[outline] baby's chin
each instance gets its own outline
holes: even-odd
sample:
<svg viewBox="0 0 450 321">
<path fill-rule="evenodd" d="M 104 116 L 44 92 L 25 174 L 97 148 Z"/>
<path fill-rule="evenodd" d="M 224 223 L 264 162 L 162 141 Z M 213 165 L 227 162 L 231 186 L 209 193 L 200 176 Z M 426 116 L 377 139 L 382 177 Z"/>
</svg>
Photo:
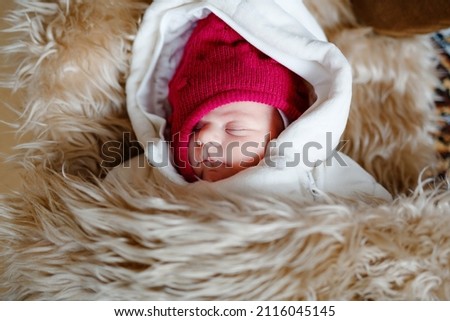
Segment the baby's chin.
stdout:
<svg viewBox="0 0 450 321">
<path fill-rule="evenodd" d="M 200 179 L 204 181 L 213 182 L 214 182 L 228 178 L 234 175 L 240 171 L 232 168 L 227 168 L 225 165 L 213 168 L 204 168 L 201 174 Z"/>
</svg>

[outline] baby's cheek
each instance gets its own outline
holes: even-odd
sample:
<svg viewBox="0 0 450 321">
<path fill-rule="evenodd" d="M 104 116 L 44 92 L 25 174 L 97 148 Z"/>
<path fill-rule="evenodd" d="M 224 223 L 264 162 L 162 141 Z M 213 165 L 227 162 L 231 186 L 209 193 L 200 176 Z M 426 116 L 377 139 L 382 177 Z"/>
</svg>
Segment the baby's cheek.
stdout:
<svg viewBox="0 0 450 321">
<path fill-rule="evenodd" d="M 189 161 L 191 166 L 196 167 L 194 166 L 202 160 L 199 157 L 201 153 L 201 148 L 195 143 L 193 139 L 190 139 L 189 144 L 188 153 Z"/>
<path fill-rule="evenodd" d="M 232 163 L 243 167 L 244 168 L 253 166 L 257 165 L 262 157 L 264 157 L 264 148 L 261 142 L 251 141 L 242 144 L 237 148 L 234 149 L 233 158 L 234 158 Z"/>
</svg>

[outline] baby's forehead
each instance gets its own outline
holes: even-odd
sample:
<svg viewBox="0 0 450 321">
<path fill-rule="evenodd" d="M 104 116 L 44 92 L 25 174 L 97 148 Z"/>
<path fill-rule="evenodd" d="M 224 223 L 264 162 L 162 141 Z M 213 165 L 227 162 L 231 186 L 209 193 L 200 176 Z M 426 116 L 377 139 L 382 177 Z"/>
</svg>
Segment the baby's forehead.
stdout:
<svg viewBox="0 0 450 321">
<path fill-rule="evenodd" d="M 223 120 L 231 118 L 237 120 L 250 120 L 252 121 L 260 118 L 270 114 L 275 110 L 275 108 L 267 105 L 255 102 L 249 102 L 236 102 L 220 106 L 206 114 L 202 119 L 203 120 L 214 119 Z"/>
</svg>

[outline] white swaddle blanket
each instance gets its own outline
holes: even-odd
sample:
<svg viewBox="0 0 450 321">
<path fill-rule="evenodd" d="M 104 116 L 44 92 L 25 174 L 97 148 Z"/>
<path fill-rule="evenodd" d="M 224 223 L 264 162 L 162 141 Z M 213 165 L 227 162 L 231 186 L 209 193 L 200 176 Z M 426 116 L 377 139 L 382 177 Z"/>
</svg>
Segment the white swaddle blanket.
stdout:
<svg viewBox="0 0 450 321">
<path fill-rule="evenodd" d="M 256 192 L 284 195 L 290 195 L 295 198 L 315 198 L 323 192 L 351 198 L 362 195 L 391 200 L 390 194 L 353 160 L 336 150 L 347 121 L 351 100 L 352 78 L 350 65 L 337 47 L 327 41 L 322 29 L 300 0 L 154 0 L 145 13 L 133 47 L 131 69 L 126 88 L 128 113 L 137 137 L 145 150 L 144 157 L 154 172 L 153 177 L 165 184 L 189 185 L 189 189 L 202 190 L 232 191 L 245 195 Z M 276 148 L 267 149 L 266 161 L 226 179 L 212 183 L 206 182 L 187 183 L 172 164 L 167 139 L 164 134 L 171 108 L 167 100 L 168 84 L 181 58 L 184 46 L 197 21 L 212 12 L 245 38 L 251 44 L 308 81 L 314 88 L 317 98 L 313 105 L 299 118 L 288 126 L 273 143 Z M 125 175 L 133 176 L 133 166 L 130 167 Z M 111 172 L 112 176 L 123 171 L 122 168 Z"/>
</svg>

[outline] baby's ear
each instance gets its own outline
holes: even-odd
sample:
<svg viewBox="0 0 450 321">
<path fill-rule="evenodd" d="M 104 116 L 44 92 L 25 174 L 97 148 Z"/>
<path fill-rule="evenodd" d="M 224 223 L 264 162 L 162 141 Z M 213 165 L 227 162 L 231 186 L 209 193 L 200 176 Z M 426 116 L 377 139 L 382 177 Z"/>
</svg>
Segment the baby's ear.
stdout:
<svg viewBox="0 0 450 321">
<path fill-rule="evenodd" d="M 450 9 L 449 0 L 375 0 L 351 0 L 354 13 L 356 18 L 361 24 L 373 27 L 375 32 L 392 36 L 408 36 L 433 32 L 450 27 Z"/>
</svg>

